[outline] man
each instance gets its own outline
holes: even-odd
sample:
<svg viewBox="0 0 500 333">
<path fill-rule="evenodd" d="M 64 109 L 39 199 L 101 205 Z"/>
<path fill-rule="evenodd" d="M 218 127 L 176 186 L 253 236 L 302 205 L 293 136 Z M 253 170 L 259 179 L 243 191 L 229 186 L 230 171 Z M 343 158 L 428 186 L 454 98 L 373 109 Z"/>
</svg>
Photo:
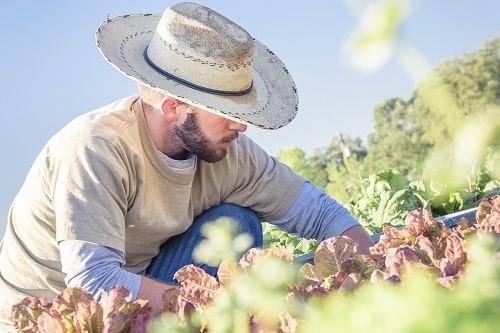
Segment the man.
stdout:
<svg viewBox="0 0 500 333">
<path fill-rule="evenodd" d="M 358 242 L 361 251 L 367 253 L 371 242 L 367 233 L 344 208 L 319 189 L 267 154 L 243 133 L 249 125 L 270 129 L 282 127 L 293 119 L 297 111 L 298 99 L 294 83 L 284 65 L 274 54 L 235 23 L 208 8 L 192 3 L 179 3 L 168 8 L 163 15 L 129 15 L 108 20 L 99 27 L 96 37 L 98 47 L 106 59 L 120 71 L 138 82 L 139 96 L 128 97 L 77 118 L 51 138 L 35 161 L 22 188 L 14 200 L 8 218 L 8 225 L 0 250 L 0 318 L 8 324 L 11 306 L 27 295 L 51 299 L 67 286 L 88 288 L 97 298 L 100 291 L 121 285 L 129 289 L 134 298 L 148 299 L 156 311 L 160 311 L 162 291 L 174 287 L 173 274 L 181 267 L 192 262 L 192 250 L 202 239 L 199 230 L 203 224 L 226 215 L 238 223 L 240 232 L 250 233 L 254 238 L 254 246 L 262 246 L 261 221 L 270 221 L 290 231 L 320 240 L 337 235 L 346 235 Z M 214 275 L 217 268 L 201 266 Z"/>
</svg>

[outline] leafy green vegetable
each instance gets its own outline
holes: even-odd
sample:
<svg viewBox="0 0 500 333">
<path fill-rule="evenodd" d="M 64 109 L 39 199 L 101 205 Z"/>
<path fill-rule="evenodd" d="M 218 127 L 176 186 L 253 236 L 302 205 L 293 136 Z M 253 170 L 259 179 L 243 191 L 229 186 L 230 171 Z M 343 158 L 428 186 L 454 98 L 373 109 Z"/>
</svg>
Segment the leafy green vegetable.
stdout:
<svg viewBox="0 0 500 333">
<path fill-rule="evenodd" d="M 23 332 L 169 332 L 228 333 L 232 332 L 309 333 L 338 331 L 399 333 L 418 332 L 496 332 L 500 324 L 500 290 L 497 285 L 500 278 L 500 195 L 482 201 L 477 211 L 476 221 L 462 220 L 456 228 L 452 229 L 435 219 L 429 209 L 418 209 L 407 212 L 404 228 L 385 227 L 378 243 L 370 249 L 371 256 L 357 254 L 357 244 L 348 237 L 334 237 L 321 242 L 315 252 L 314 263 L 298 267 L 293 264 L 293 255 L 286 248 L 249 249 L 237 263 L 234 255 L 221 254 L 226 260 L 221 262 L 216 279 L 197 267 L 190 265 L 181 268 L 175 275 L 181 288 L 168 290 L 163 294 L 164 310 L 162 317 L 150 321 L 151 310 L 145 300 L 130 301 L 128 290 L 119 287 L 106 294 L 97 302 L 86 291 L 76 288 L 67 288 L 50 303 L 46 300 L 28 297 L 13 307 L 12 317 L 17 329 Z M 224 224 L 215 223 L 208 239 L 209 243 L 221 237 L 217 228 L 228 230 Z M 233 252 L 238 247 L 228 246 Z"/>
<path fill-rule="evenodd" d="M 421 207 L 423 204 L 418 196 L 412 190 L 409 183 L 397 170 L 387 169 L 370 176 L 364 180 L 363 196 L 350 207 L 352 213 L 370 232 L 375 233 L 381 232 L 383 227 L 390 225 L 395 226 L 404 224 L 404 219 L 408 211 Z"/>
<path fill-rule="evenodd" d="M 367 284 L 360 287 L 354 293 L 344 294 L 333 293 L 326 297 L 312 299 L 301 321 L 301 325 L 297 332 L 360 332 L 383 333 L 426 333 L 457 332 L 461 333 L 478 332 L 496 332 L 500 326 L 500 290 L 497 285 L 500 278 L 500 260 L 492 255 L 493 237 L 472 240 L 468 251 L 475 254 L 475 260 L 468 263 L 467 272 L 462 279 L 456 282 L 452 289 L 445 288 L 428 278 L 425 271 L 414 269 L 403 282 L 396 285 L 386 281 L 375 284 Z"/>
<path fill-rule="evenodd" d="M 500 223 L 500 196 L 482 202 L 478 210 L 477 223 L 463 220 L 454 231 L 434 218 L 429 210 L 419 209 L 408 212 L 403 229 L 387 226 L 378 244 L 371 249 L 372 256 L 357 255 L 356 244 L 346 237 L 335 237 L 321 242 L 316 250 L 314 264 L 306 264 L 296 271 L 290 264 L 290 252 L 274 247 L 263 250 L 252 249 L 237 263 L 221 265 L 218 275 L 222 283 L 216 287 L 211 300 L 204 299 L 191 307 L 198 309 L 184 317 L 167 316 L 153 322 L 152 332 L 294 332 L 301 333 L 346 331 L 351 332 L 468 332 L 474 328 L 493 333 L 500 323 L 500 291 L 497 286 L 500 275 L 500 246 L 498 242 Z M 199 285 L 201 280 L 197 277 L 192 283 Z"/>
<path fill-rule="evenodd" d="M 151 318 L 151 309 L 145 300 L 130 301 L 130 292 L 122 287 L 115 287 L 108 293 L 103 293 L 99 302 L 93 299 L 90 293 L 80 288 L 67 288 L 55 298 L 52 303 L 44 299 L 37 299 L 33 297 L 26 298 L 19 303 L 13 306 L 12 315 L 12 320 L 17 330 L 24 332 L 57 333 L 78 332 L 105 332 L 109 333 L 128 332 L 140 333 L 146 331 L 146 325 Z"/>
<path fill-rule="evenodd" d="M 268 248 L 271 247 L 281 247 L 285 248 L 291 252 L 295 256 L 314 251 L 318 245 L 318 242 L 314 239 L 308 239 L 301 237 L 297 234 L 287 232 L 279 227 L 266 222 L 262 222 L 264 237 L 264 247 Z"/>
</svg>

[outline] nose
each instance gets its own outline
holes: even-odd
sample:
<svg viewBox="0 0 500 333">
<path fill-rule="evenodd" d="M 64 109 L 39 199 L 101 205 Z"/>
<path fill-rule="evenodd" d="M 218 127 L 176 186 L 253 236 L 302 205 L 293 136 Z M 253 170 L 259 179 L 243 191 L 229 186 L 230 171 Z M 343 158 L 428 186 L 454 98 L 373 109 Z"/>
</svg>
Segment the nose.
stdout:
<svg viewBox="0 0 500 333">
<path fill-rule="evenodd" d="M 230 129 L 240 132 L 245 132 L 247 129 L 247 125 L 245 124 L 230 120 L 230 126 L 229 124 Z"/>
</svg>

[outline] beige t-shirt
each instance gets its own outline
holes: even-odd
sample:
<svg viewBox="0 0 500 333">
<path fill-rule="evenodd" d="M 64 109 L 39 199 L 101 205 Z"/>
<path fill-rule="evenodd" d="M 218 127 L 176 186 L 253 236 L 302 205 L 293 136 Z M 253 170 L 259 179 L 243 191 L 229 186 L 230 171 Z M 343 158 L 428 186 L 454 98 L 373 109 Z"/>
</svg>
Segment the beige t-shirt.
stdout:
<svg viewBox="0 0 500 333">
<path fill-rule="evenodd" d="M 0 250 L 0 321 L 10 317 L 11 306 L 27 295 L 52 299 L 66 287 L 61 267 L 58 243 L 63 240 L 82 240 L 113 248 L 125 253 L 127 271 L 142 274 L 153 257 L 158 253 L 160 245 L 169 238 L 186 230 L 198 214 L 222 202 L 233 203 L 254 209 L 264 220 L 271 221 L 282 217 L 290 208 L 298 196 L 304 180 L 285 165 L 271 157 L 245 135 L 241 135 L 229 148 L 226 158 L 216 163 L 197 162 L 196 168 L 191 173 L 180 173 L 169 167 L 162 159 L 162 155 L 155 147 L 148 134 L 140 102 L 135 95 L 79 117 L 69 124 L 51 139 L 36 159 L 20 191 L 14 200 L 9 215 L 7 228 Z"/>
</svg>

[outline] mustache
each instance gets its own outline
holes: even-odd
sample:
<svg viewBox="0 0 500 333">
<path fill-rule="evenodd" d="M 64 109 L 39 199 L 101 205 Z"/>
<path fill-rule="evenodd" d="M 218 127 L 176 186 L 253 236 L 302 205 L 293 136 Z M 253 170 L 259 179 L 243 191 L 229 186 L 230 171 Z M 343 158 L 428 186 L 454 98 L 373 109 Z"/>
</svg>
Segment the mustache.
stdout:
<svg viewBox="0 0 500 333">
<path fill-rule="evenodd" d="M 221 142 L 230 142 L 237 139 L 239 137 L 239 133 L 237 132 L 236 132 L 233 134 L 228 136 L 221 139 Z"/>
</svg>

